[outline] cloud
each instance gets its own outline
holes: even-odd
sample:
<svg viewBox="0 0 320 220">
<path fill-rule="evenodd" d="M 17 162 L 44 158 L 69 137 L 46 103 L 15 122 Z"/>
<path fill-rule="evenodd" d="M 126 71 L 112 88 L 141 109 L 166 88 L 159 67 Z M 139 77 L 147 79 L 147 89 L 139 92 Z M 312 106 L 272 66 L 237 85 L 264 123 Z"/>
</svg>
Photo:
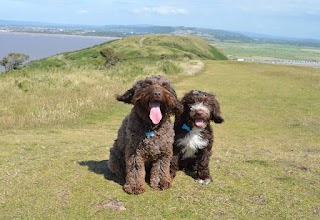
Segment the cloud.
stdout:
<svg viewBox="0 0 320 220">
<path fill-rule="evenodd" d="M 84 15 L 89 13 L 87 10 L 83 9 L 79 10 L 75 12 L 80 15 Z"/>
<path fill-rule="evenodd" d="M 258 0 L 254 5 L 251 0 L 244 0 L 239 2 L 236 2 L 232 3 L 232 7 L 234 8 L 238 8 L 242 11 L 254 13 L 258 14 L 260 13 L 267 14 L 271 14 L 275 13 L 280 14 L 287 14 L 291 15 L 302 14 L 314 13 L 312 14 L 319 13 L 320 11 L 320 2 L 317 0 Z M 226 2 L 230 2 L 230 4 L 227 5 L 231 5 L 231 0 L 225 0 Z"/>
<path fill-rule="evenodd" d="M 167 15 L 171 14 L 175 15 L 182 14 L 187 14 L 187 10 L 183 8 L 177 8 L 164 6 L 160 6 L 158 7 L 145 7 L 133 10 L 134 13 L 143 13 L 154 14 Z"/>
</svg>

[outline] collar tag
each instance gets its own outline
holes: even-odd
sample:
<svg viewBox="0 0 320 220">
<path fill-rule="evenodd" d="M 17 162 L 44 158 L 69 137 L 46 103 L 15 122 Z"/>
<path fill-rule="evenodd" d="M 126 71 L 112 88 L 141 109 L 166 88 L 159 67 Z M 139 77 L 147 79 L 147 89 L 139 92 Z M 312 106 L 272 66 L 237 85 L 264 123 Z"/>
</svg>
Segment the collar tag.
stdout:
<svg viewBox="0 0 320 220">
<path fill-rule="evenodd" d="M 153 137 L 155 135 L 153 131 L 147 131 L 146 133 L 146 137 Z"/>
<path fill-rule="evenodd" d="M 191 130 L 189 126 L 185 124 L 183 124 L 182 129 L 187 130 L 185 131 L 190 132 L 190 130 Z"/>
</svg>

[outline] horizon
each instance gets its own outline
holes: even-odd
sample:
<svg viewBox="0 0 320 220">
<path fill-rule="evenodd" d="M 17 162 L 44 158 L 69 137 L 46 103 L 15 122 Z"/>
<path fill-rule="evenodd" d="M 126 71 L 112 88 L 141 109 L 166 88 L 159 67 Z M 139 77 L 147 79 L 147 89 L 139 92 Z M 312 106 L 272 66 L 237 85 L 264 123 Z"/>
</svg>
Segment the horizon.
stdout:
<svg viewBox="0 0 320 220">
<path fill-rule="evenodd" d="M 177 26 L 192 27 L 223 30 L 241 33 L 247 32 L 279 37 L 299 38 L 308 39 L 316 39 L 320 40 L 320 30 L 314 27 L 320 26 L 320 2 L 316 0 L 257 0 L 254 4 L 248 0 L 243 0 L 240 2 L 236 2 L 229 0 L 217 0 L 213 2 L 211 0 L 189 1 L 176 0 L 150 1 L 147 2 L 139 0 L 105 1 L 97 0 L 87 1 L 74 0 L 66 2 L 61 0 L 50 1 L 45 3 L 39 0 L 10 0 L 2 2 L 0 10 L 0 20 L 19 21 L 73 25 L 105 26 L 110 25 L 144 25 L 149 24 L 153 26 Z"/>
<path fill-rule="evenodd" d="M 129 26 L 136 27 L 175 27 L 192 28 L 196 28 L 212 30 L 217 30 L 236 33 L 245 35 L 246 36 L 253 38 L 257 37 L 258 38 L 275 39 L 282 40 L 280 39 L 287 40 L 305 40 L 320 41 L 320 38 L 312 38 L 300 37 L 284 36 L 280 36 L 262 33 L 246 31 L 239 31 L 223 29 L 218 29 L 203 27 L 187 26 L 179 25 L 175 26 L 165 25 L 143 24 L 105 24 L 99 25 L 83 24 L 59 23 L 41 22 L 37 21 L 17 20 L 8 20 L 0 19 L 0 21 L 7 22 L 13 22 L 15 23 L 11 25 L 39 25 L 63 27 L 63 26 L 70 27 L 74 26 L 85 27 L 99 27 L 116 26 L 131 27 Z"/>
</svg>

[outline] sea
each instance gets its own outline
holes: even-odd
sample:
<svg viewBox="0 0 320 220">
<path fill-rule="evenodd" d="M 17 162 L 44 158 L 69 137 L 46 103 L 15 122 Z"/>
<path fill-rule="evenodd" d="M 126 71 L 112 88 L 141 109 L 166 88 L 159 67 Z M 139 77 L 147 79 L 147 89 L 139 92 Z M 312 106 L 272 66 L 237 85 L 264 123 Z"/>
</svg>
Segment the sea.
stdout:
<svg viewBox="0 0 320 220">
<path fill-rule="evenodd" d="M 9 32 L 0 32 L 0 60 L 11 52 L 22 53 L 30 56 L 29 61 L 36 60 L 48 57 L 65 52 L 73 51 L 82 49 L 94 46 L 117 38 L 109 37 L 82 36 L 74 35 L 67 35 L 45 34 L 31 33 Z M 4 71 L 4 67 L 0 66 L 0 71 Z"/>
</svg>

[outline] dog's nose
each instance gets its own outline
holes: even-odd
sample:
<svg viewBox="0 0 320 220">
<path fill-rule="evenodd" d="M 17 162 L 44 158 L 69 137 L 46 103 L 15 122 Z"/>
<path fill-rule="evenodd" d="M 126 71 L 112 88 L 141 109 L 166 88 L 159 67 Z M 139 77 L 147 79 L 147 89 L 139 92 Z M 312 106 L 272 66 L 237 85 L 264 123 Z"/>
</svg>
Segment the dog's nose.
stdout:
<svg viewBox="0 0 320 220">
<path fill-rule="evenodd" d="M 154 92 L 153 96 L 154 94 L 154 97 L 160 97 L 161 95 L 161 93 L 157 91 L 158 92 Z"/>
<path fill-rule="evenodd" d="M 195 111 L 197 112 L 196 113 L 200 115 L 204 114 L 206 112 L 204 110 L 200 109 Z"/>
</svg>

